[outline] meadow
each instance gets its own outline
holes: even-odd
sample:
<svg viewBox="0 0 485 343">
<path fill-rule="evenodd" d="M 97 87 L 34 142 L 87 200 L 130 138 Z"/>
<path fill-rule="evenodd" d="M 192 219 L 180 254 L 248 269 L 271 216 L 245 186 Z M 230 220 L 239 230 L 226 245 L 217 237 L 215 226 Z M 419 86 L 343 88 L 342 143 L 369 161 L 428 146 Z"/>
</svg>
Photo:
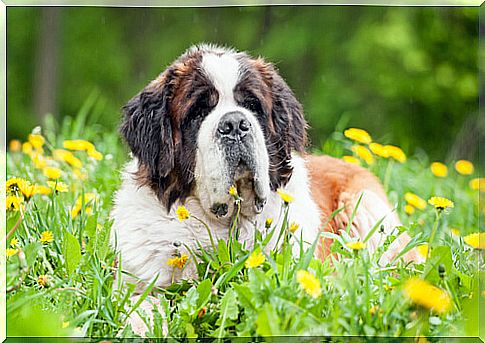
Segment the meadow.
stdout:
<svg viewBox="0 0 485 343">
<path fill-rule="evenodd" d="M 87 124 L 88 111 L 85 107 L 75 118 L 67 117 L 58 125 L 50 116 L 42 127 L 36 127 L 24 141 L 11 141 L 7 155 L 7 332 L 9 336 L 52 336 L 131 337 L 133 333 L 126 319 L 149 293 L 161 300 L 161 310 L 154 313 L 154 324 L 147 333 L 148 337 L 319 336 L 361 335 L 366 336 L 478 336 L 479 324 L 478 311 L 485 301 L 484 247 L 485 237 L 479 230 L 479 220 L 483 218 L 485 209 L 478 200 L 485 187 L 485 180 L 478 178 L 478 169 L 469 161 L 432 162 L 422 150 L 411 157 L 390 142 L 374 142 L 368 132 L 339 126 L 315 152 L 335 156 L 368 168 L 380 178 L 403 223 L 398 231 L 407 231 L 413 239 L 408 248 L 416 247 L 427 261 L 421 264 L 406 264 L 399 259 L 384 267 L 376 263 L 396 236 L 388 237 L 382 247 L 371 256 L 366 249 L 366 239 L 358 241 L 347 234 L 347 228 L 341 228 L 341 235 L 324 234 L 323 239 L 333 239 L 332 251 L 337 258 L 321 261 L 313 258 L 314 246 L 294 259 L 287 243 L 296 223 L 285 222 L 282 227 L 272 227 L 271 218 L 265 223 L 270 233 L 280 235 L 283 242 L 280 249 L 267 253 L 262 252 L 269 237 L 255 231 L 257 245 L 250 251 L 237 240 L 237 217 L 228 241 L 215 242 L 214 248 L 193 250 L 190 254 L 167 261 L 175 270 L 196 259 L 200 279 L 185 281 L 165 289 L 157 289 L 150 285 L 137 303 L 130 301 L 135 286 L 120 283 L 124 263 L 109 244 L 110 226 L 109 214 L 113 195 L 120 183 L 120 171 L 128 155 L 116 132 L 107 132 L 100 126 Z M 283 195 L 281 216 L 291 207 L 291 195 Z M 191 215 L 180 208 L 172 214 L 182 220 Z M 371 234 L 380 235 L 378 222 Z M 243 202 L 233 190 L 234 202 Z"/>
</svg>

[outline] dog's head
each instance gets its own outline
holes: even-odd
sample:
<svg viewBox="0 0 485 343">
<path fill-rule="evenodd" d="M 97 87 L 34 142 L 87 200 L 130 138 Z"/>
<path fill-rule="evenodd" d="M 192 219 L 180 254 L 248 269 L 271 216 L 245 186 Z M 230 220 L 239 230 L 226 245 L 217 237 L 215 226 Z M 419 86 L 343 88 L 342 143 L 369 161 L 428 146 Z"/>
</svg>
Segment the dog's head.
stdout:
<svg viewBox="0 0 485 343">
<path fill-rule="evenodd" d="M 270 191 L 283 186 L 289 181 L 292 171 L 290 163 L 292 151 L 303 152 L 306 142 L 306 126 L 301 106 L 288 86 L 272 65 L 259 58 L 255 60 L 246 54 L 229 49 L 203 45 L 192 47 L 149 84 L 124 107 L 124 119 L 120 129 L 139 164 L 137 179 L 143 184 L 151 187 L 163 204 L 169 209 L 176 200 L 182 201 L 191 195 L 198 197 L 205 211 L 217 217 L 227 217 L 233 210 L 233 201 L 227 190 L 234 184 L 243 200 L 242 212 L 246 217 L 262 211 Z"/>
</svg>

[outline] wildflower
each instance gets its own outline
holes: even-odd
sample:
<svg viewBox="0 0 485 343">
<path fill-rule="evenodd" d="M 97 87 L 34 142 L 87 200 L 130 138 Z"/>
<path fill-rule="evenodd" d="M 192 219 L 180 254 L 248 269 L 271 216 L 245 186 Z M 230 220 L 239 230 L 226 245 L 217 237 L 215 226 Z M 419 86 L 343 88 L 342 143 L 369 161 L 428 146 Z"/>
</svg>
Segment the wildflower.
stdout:
<svg viewBox="0 0 485 343">
<path fill-rule="evenodd" d="M 343 156 L 342 158 L 345 162 L 353 164 L 360 165 L 360 160 L 353 156 L 351 156 L 345 155 L 347 156 Z"/>
<path fill-rule="evenodd" d="M 474 169 L 473 163 L 467 160 L 460 160 L 455 163 L 455 168 L 458 173 L 464 175 L 469 175 L 473 173 Z"/>
<path fill-rule="evenodd" d="M 67 150 L 61 149 L 55 149 L 52 154 L 55 160 L 62 161 L 63 161 L 75 168 L 81 168 L 82 166 L 82 162 L 76 157 L 75 157 L 73 153 Z"/>
<path fill-rule="evenodd" d="M 62 328 L 66 328 L 69 327 L 70 324 L 68 320 L 67 322 L 62 322 Z"/>
<path fill-rule="evenodd" d="M 33 147 L 31 143 L 27 142 L 26 142 L 22 144 L 22 152 L 27 155 L 30 155 L 32 153 L 33 149 Z"/>
<path fill-rule="evenodd" d="M 28 182 L 25 183 L 20 185 L 20 190 L 23 195 L 26 199 L 30 199 L 32 196 L 36 194 L 36 185 L 33 185 Z"/>
<path fill-rule="evenodd" d="M 45 140 L 43 136 L 38 134 L 29 134 L 28 138 L 28 142 L 32 145 L 34 149 L 38 151 L 42 151 L 42 148 L 45 142 Z"/>
<path fill-rule="evenodd" d="M 63 172 L 59 169 L 54 167 L 47 167 L 43 169 L 43 174 L 50 179 L 57 179 L 61 177 L 62 173 Z"/>
<path fill-rule="evenodd" d="M 428 201 L 429 204 L 434 206 L 435 208 L 439 210 L 443 210 L 447 208 L 452 208 L 454 207 L 454 203 L 450 200 L 446 198 L 442 197 L 431 197 Z"/>
<path fill-rule="evenodd" d="M 265 257 L 261 252 L 255 253 L 257 252 L 253 252 L 248 258 L 245 263 L 245 267 L 249 269 L 258 267 L 259 266 L 265 262 Z"/>
<path fill-rule="evenodd" d="M 422 244 L 416 247 L 419 254 L 424 257 L 426 258 L 428 256 L 428 252 L 429 248 L 428 244 Z"/>
<path fill-rule="evenodd" d="M 286 204 L 290 203 L 290 202 L 294 201 L 294 197 L 282 189 L 280 188 L 276 190 L 278 194 L 284 202 Z"/>
<path fill-rule="evenodd" d="M 103 154 L 94 149 L 89 149 L 91 150 L 87 150 L 88 156 L 94 159 L 99 161 L 103 159 Z"/>
<path fill-rule="evenodd" d="M 408 204 L 413 206 L 416 208 L 421 209 L 421 210 L 426 208 L 427 204 L 426 201 L 415 194 L 410 192 L 406 192 L 404 197 L 406 201 Z"/>
<path fill-rule="evenodd" d="M 308 294 L 314 298 L 318 298 L 321 294 L 321 287 L 320 282 L 314 275 L 307 271 L 303 270 L 298 270 L 296 276 L 297 281 L 302 289 Z"/>
<path fill-rule="evenodd" d="M 83 197 L 79 196 L 72 210 L 71 209 L 71 214 L 72 218 L 74 218 L 79 214 L 82 209 L 83 201 Z M 85 213 L 89 213 L 91 212 L 91 208 L 86 206 L 96 197 L 94 193 L 85 193 L 84 196 Z"/>
<path fill-rule="evenodd" d="M 31 159 L 33 164 L 36 169 L 42 169 L 46 167 L 47 165 L 47 161 L 41 153 L 37 152 L 32 152 L 30 155 Z"/>
<path fill-rule="evenodd" d="M 9 144 L 9 150 L 12 152 L 20 152 L 22 148 L 22 145 L 20 141 L 15 139 L 13 140 L 11 140 Z"/>
<path fill-rule="evenodd" d="M 37 280 L 38 285 L 43 288 L 44 287 L 46 286 L 48 282 L 48 278 L 47 275 L 40 275 Z"/>
<path fill-rule="evenodd" d="M 482 233 L 475 233 L 465 236 L 464 239 L 465 243 L 466 243 L 476 249 L 485 249 L 485 232 L 480 232 Z"/>
<path fill-rule="evenodd" d="M 414 303 L 423 307 L 434 311 L 440 314 L 446 313 L 451 307 L 451 299 L 449 294 L 445 291 L 432 285 L 423 279 L 413 278 L 407 281 L 404 285 L 404 294 Z"/>
<path fill-rule="evenodd" d="M 413 206 L 409 204 L 407 204 L 406 206 L 405 204 L 404 210 L 406 214 L 411 215 L 415 212 L 415 210 L 414 206 Z"/>
<path fill-rule="evenodd" d="M 183 254 L 179 257 L 176 257 L 168 259 L 167 264 L 168 265 L 173 267 L 176 268 L 182 269 L 186 264 L 188 260 L 188 256 L 187 254 Z"/>
<path fill-rule="evenodd" d="M 189 212 L 186 208 L 185 206 L 179 206 L 176 210 L 176 214 L 180 222 L 184 221 L 190 217 L 190 213 Z"/>
<path fill-rule="evenodd" d="M 475 178 L 471 180 L 470 179 L 469 185 L 472 190 L 480 190 L 481 192 L 485 192 L 485 178 Z"/>
<path fill-rule="evenodd" d="M 42 232 L 40 240 L 41 243 L 49 243 L 53 241 L 54 237 L 53 238 L 53 233 L 50 231 L 46 231 Z"/>
<path fill-rule="evenodd" d="M 35 194 L 48 195 L 52 192 L 52 189 L 49 187 L 41 185 L 34 185 L 33 193 Z"/>
<path fill-rule="evenodd" d="M 10 195 L 6 197 L 6 209 L 9 210 L 19 211 L 22 206 L 23 202 L 23 200 L 21 197 L 17 196 Z"/>
<path fill-rule="evenodd" d="M 265 227 L 268 228 L 272 225 L 273 222 L 273 218 L 269 217 L 271 218 L 267 218 L 265 222 Z"/>
<path fill-rule="evenodd" d="M 7 248 L 6 250 L 6 254 L 7 258 L 11 257 L 17 254 L 19 250 L 20 249 L 11 248 Z"/>
<path fill-rule="evenodd" d="M 53 189 L 57 192 L 68 192 L 69 188 L 66 184 L 61 182 L 47 181 L 48 186 L 52 189 Z"/>
<path fill-rule="evenodd" d="M 365 147 L 360 145 L 356 145 L 352 146 L 352 151 L 358 156 L 365 161 L 368 165 L 372 165 L 374 163 L 374 159 L 371 152 Z"/>
<path fill-rule="evenodd" d="M 15 237 L 11 239 L 10 244 L 11 247 L 14 248 L 18 245 L 19 242 L 17 238 L 15 238 Z"/>
<path fill-rule="evenodd" d="M 372 139 L 368 132 L 362 129 L 354 128 L 350 128 L 344 131 L 344 133 L 345 137 L 363 144 L 368 144 L 372 142 Z"/>
<path fill-rule="evenodd" d="M 21 192 L 22 187 L 24 187 L 29 182 L 21 178 L 14 177 L 6 181 L 6 192 L 9 193 L 15 194 L 16 193 Z"/>
<path fill-rule="evenodd" d="M 293 233 L 299 228 L 299 224 L 296 223 L 296 222 L 292 222 L 289 228 L 289 230 L 292 234 Z"/>
<path fill-rule="evenodd" d="M 359 241 L 354 241 L 356 242 L 347 242 L 346 245 L 349 248 L 353 250 L 360 250 L 365 248 L 366 246 L 367 245 L 363 242 Z"/>
<path fill-rule="evenodd" d="M 228 192 L 230 195 L 236 198 L 238 195 L 237 188 L 233 185 L 229 188 Z"/>
<path fill-rule="evenodd" d="M 96 150 L 94 145 L 92 143 L 85 140 L 66 140 L 63 142 L 63 146 L 65 149 L 79 151 L 90 151 L 88 150 L 94 151 Z"/>
<path fill-rule="evenodd" d="M 433 162 L 430 167 L 433 174 L 437 177 L 446 177 L 448 172 L 448 169 L 446 165 L 440 162 Z"/>
<path fill-rule="evenodd" d="M 450 231 L 452 235 L 456 236 L 460 236 L 460 230 L 456 228 L 451 228 Z"/>
<path fill-rule="evenodd" d="M 384 158 L 388 158 L 389 157 L 389 153 L 385 146 L 382 145 L 378 143 L 372 143 L 369 145 L 369 149 L 376 155 Z"/>
<path fill-rule="evenodd" d="M 405 154 L 402 150 L 402 149 L 396 146 L 390 145 L 386 145 L 385 148 L 390 157 L 391 157 L 401 163 L 404 163 L 406 160 L 407 159 Z"/>
</svg>

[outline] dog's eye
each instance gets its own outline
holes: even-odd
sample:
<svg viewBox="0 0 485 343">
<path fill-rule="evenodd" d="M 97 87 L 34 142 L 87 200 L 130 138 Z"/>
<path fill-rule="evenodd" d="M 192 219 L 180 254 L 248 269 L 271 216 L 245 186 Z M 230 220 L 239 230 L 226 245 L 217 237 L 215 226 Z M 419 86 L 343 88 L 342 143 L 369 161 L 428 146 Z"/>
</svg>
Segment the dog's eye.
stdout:
<svg viewBox="0 0 485 343">
<path fill-rule="evenodd" d="M 217 102 L 216 96 L 210 91 L 206 91 L 197 96 L 196 100 L 190 108 L 188 116 L 192 119 L 202 118 L 206 116 L 215 106 Z"/>
<path fill-rule="evenodd" d="M 254 113 L 260 114 L 263 112 L 261 103 L 258 98 L 253 95 L 252 95 L 245 97 L 245 98 L 242 103 L 242 106 Z"/>
</svg>

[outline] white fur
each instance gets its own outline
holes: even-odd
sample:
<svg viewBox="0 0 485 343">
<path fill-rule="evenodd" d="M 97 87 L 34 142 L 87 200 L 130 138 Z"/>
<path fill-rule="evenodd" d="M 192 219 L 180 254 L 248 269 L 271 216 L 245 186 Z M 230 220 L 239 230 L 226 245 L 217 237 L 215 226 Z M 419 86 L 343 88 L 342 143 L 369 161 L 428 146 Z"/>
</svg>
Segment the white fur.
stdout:
<svg viewBox="0 0 485 343">
<path fill-rule="evenodd" d="M 182 223 L 176 218 L 175 209 L 181 204 L 175 204 L 168 213 L 151 190 L 147 187 L 138 185 L 133 175 L 137 168 L 137 160 L 135 159 L 127 164 L 123 173 L 123 182 L 115 197 L 115 204 L 111 215 L 114 220 L 112 232 L 112 243 L 120 252 L 122 257 L 121 261 L 123 270 L 134 275 L 145 282 L 149 282 L 158 275 L 156 285 L 162 287 L 170 285 L 173 277 L 174 281 L 196 277 L 195 268 L 192 262 L 181 272 L 177 269 L 173 275 L 173 268 L 167 264 L 168 259 L 179 253 L 188 253 L 183 246 L 177 249 L 173 244 L 176 240 L 195 249 L 197 240 L 205 247 L 210 247 L 210 240 L 207 231 L 203 225 L 192 217 Z M 301 226 L 294 234 L 298 237 L 302 236 L 307 248 L 318 235 L 320 224 L 320 212 L 310 195 L 307 172 L 302 158 L 294 154 L 292 159 L 293 175 L 285 190 L 295 197 L 295 201 L 290 205 L 289 222 L 296 222 Z M 282 200 L 276 192 L 271 192 L 266 205 L 262 213 L 251 218 L 241 217 L 240 224 L 240 240 L 246 243 L 248 248 L 253 246 L 254 229 L 265 230 L 264 225 L 267 218 L 274 218 L 274 225 L 280 227 L 283 219 L 281 211 Z M 215 239 L 222 238 L 227 239 L 229 234 L 229 226 L 207 215 L 198 198 L 190 197 L 186 200 L 185 205 L 189 212 L 208 224 Z M 292 239 L 294 254 L 299 252 L 298 240 Z M 267 249 L 273 248 L 276 242 L 273 238 Z"/>
</svg>

